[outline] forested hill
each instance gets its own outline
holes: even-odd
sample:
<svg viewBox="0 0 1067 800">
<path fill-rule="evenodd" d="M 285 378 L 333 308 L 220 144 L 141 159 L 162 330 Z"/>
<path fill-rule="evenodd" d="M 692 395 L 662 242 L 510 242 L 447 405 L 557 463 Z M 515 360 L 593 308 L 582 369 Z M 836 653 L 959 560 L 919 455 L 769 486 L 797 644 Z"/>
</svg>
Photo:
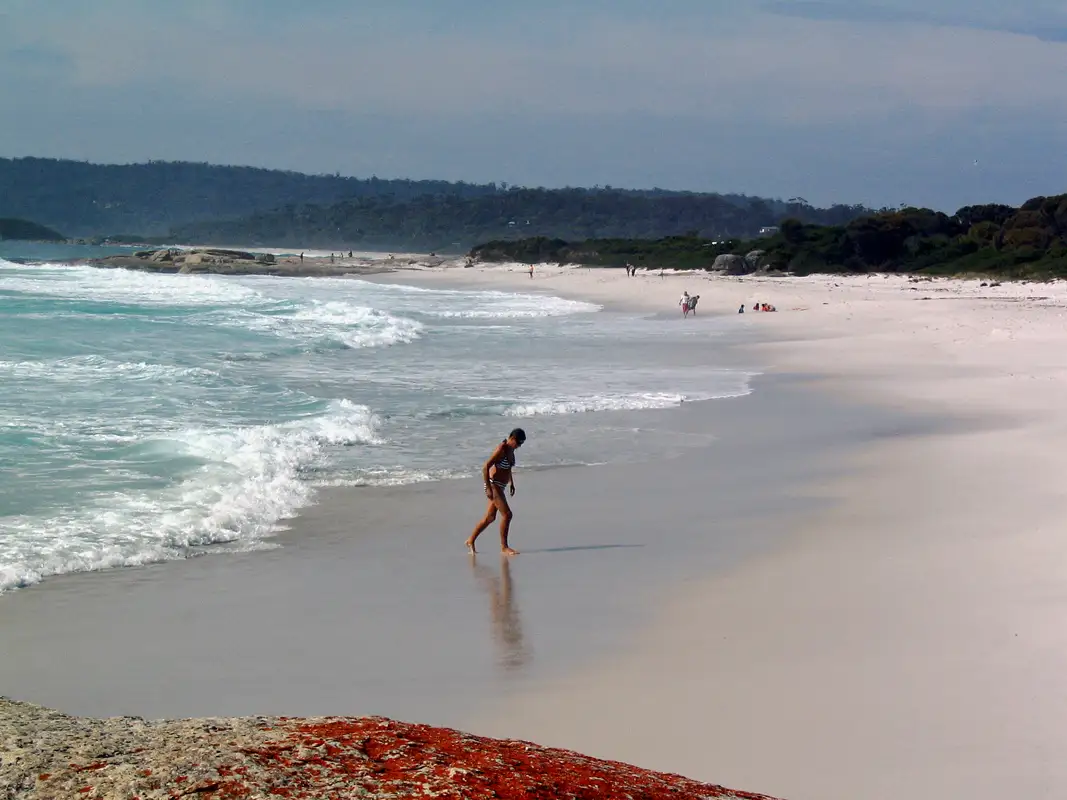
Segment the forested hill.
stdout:
<svg viewBox="0 0 1067 800">
<path fill-rule="evenodd" d="M 842 224 L 867 210 L 847 205 L 820 210 L 801 202 L 785 203 L 754 198 L 731 198 L 710 194 L 655 194 L 613 189 L 511 189 L 481 196 L 425 196 L 400 203 L 389 198 L 362 198 L 326 207 L 294 206 L 237 220 L 191 224 L 174 229 L 175 239 L 204 243 L 239 243 L 244 245 L 328 247 L 463 252 L 477 243 L 495 239 L 514 239 L 539 236 L 573 239 L 617 237 L 650 238 L 688 233 L 710 237 L 748 237 L 788 216 L 823 224 Z"/>
<path fill-rule="evenodd" d="M 295 172 L 199 163 L 155 161 L 143 164 L 105 165 L 75 161 L 26 157 L 12 159 L 0 157 L 0 215 L 34 219 L 76 237 L 128 233 L 150 236 L 166 235 L 173 227 L 196 221 L 239 217 L 294 204 L 333 204 L 346 199 L 366 197 L 389 197 L 399 202 L 424 195 L 446 194 L 461 197 L 472 197 L 497 192 L 497 186 L 435 181 L 360 179 L 335 175 L 308 175 Z"/>
<path fill-rule="evenodd" d="M 57 231 L 27 220 L 11 218 L 0 218 L 0 240 L 8 239 L 14 240 L 55 241 L 65 240 L 65 236 Z"/>
<path fill-rule="evenodd" d="M 208 243 L 353 248 L 463 250 L 488 239 L 538 235 L 572 238 L 617 236 L 653 237 L 693 231 L 706 236 L 748 236 L 789 216 L 811 223 L 841 224 L 868 210 L 858 206 L 841 205 L 817 210 L 798 197 L 788 201 L 731 194 L 692 193 L 657 189 L 629 190 L 606 188 L 548 190 L 430 180 L 367 179 L 185 162 L 109 165 L 41 158 L 0 159 L 0 216 L 30 218 L 78 237 L 130 234 Z"/>
</svg>

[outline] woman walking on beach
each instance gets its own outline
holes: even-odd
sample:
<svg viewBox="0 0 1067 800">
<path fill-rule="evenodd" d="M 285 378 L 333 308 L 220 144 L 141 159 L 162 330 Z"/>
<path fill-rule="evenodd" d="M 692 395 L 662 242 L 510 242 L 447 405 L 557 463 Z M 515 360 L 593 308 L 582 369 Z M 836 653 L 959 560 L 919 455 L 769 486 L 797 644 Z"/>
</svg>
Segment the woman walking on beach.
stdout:
<svg viewBox="0 0 1067 800">
<path fill-rule="evenodd" d="M 516 462 L 516 450 L 526 441 L 526 435 L 523 429 L 517 428 L 510 432 L 509 436 L 499 444 L 483 466 L 482 473 L 488 505 L 486 513 L 466 542 L 468 549 L 472 554 L 476 552 L 475 542 L 479 535 L 494 522 L 499 511 L 501 516 L 500 527 L 501 550 L 504 555 L 517 555 L 518 551 L 511 548 L 508 543 L 509 530 L 513 515 L 508 502 L 507 495 L 514 496 L 515 488 L 513 472 Z M 509 490 L 506 496 L 505 487 Z"/>
</svg>

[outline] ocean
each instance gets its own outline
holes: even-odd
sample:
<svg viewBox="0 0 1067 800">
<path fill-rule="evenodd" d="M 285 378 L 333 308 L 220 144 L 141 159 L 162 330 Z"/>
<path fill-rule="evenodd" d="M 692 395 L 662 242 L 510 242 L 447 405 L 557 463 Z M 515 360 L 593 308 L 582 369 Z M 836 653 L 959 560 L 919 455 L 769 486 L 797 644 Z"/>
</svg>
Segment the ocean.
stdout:
<svg viewBox="0 0 1067 800">
<path fill-rule="evenodd" d="M 116 252 L 102 249 L 0 245 L 0 593 L 65 573 L 126 567 L 193 556 L 274 547 L 270 539 L 325 486 L 369 487 L 474 476 L 494 445 L 515 426 L 525 427 L 530 439 L 519 455 L 520 471 L 667 457 L 708 442 L 635 424 L 633 412 L 747 394 L 750 374 L 733 368 L 704 366 L 729 320 L 705 315 L 683 323 L 673 314 L 637 315 L 539 293 L 435 290 L 352 278 L 299 278 L 169 275 L 30 261 Z"/>
</svg>

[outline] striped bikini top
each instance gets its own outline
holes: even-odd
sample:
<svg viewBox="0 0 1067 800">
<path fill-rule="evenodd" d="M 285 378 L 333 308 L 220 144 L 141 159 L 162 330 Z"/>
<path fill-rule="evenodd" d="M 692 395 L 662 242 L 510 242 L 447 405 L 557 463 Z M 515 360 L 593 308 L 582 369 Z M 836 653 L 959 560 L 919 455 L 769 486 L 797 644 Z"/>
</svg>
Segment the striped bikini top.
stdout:
<svg viewBox="0 0 1067 800">
<path fill-rule="evenodd" d="M 512 469 L 515 464 L 515 457 L 513 452 L 510 458 L 506 455 L 500 457 L 496 463 L 497 468 L 508 470 Z"/>
</svg>

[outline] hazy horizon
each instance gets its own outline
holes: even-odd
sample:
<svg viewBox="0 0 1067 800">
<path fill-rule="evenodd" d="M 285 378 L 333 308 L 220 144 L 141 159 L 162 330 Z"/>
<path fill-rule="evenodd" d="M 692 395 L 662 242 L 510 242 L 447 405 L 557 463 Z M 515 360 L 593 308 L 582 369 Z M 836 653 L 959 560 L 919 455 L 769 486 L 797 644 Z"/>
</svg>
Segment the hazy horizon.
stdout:
<svg viewBox="0 0 1067 800">
<path fill-rule="evenodd" d="M 171 7 L 134 0 L 103 0 L 90 6 L 10 0 L 0 19 L 0 114 L 19 123 L 0 128 L 0 155 L 64 158 L 102 163 L 193 161 L 362 177 L 426 179 L 556 187 L 605 185 L 787 198 L 801 195 L 814 205 L 927 206 L 947 211 L 972 203 L 1011 202 L 1067 191 L 1067 165 L 1062 154 L 1067 86 L 1047 78 L 1067 68 L 1067 9 L 1052 0 L 1029 0 L 1010 7 L 987 0 L 844 2 L 837 0 L 676 0 L 653 7 L 635 0 L 588 0 L 580 5 L 548 0 L 534 9 L 511 2 L 398 0 L 388 3 L 312 0 L 298 8 L 272 0 L 195 0 Z"/>
</svg>

